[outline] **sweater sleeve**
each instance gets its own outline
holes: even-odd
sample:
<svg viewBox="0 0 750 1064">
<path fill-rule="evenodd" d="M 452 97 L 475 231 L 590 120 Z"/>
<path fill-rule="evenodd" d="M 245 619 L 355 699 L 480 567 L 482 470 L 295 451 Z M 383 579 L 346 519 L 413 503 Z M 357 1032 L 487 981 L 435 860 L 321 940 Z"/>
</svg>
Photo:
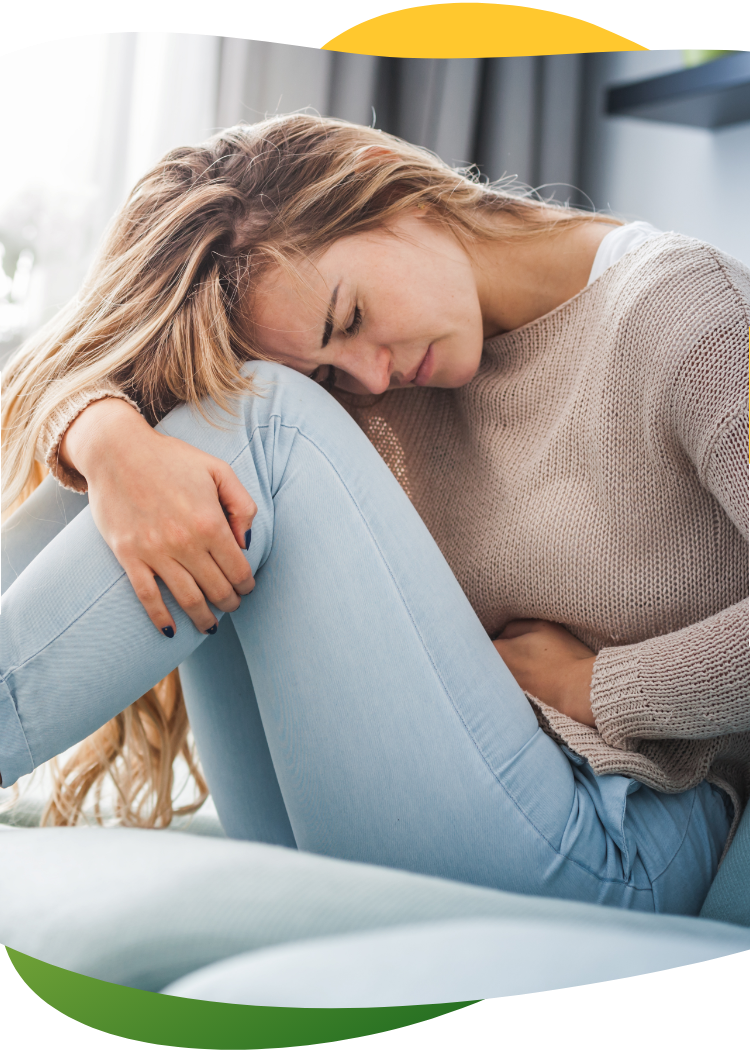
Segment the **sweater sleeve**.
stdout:
<svg viewBox="0 0 750 1064">
<path fill-rule="evenodd" d="M 748 599 L 686 628 L 629 646 L 605 648 L 596 656 L 591 689 L 592 710 L 599 733 L 610 746 L 626 750 L 637 748 L 639 739 L 706 739 L 750 730 L 750 648 L 748 644 Z M 748 301 L 735 289 L 737 314 L 702 338 L 679 368 L 674 381 L 669 412 L 675 439 L 696 474 L 702 488 L 713 496 L 742 536 L 748 540 Z"/>
<path fill-rule="evenodd" d="M 103 398 L 118 398 L 124 400 L 140 412 L 138 406 L 120 389 L 106 380 L 99 385 L 76 393 L 57 406 L 44 425 L 38 439 L 36 453 L 36 459 L 48 467 L 55 478 L 64 486 L 78 493 L 86 493 L 88 489 L 85 478 L 76 471 L 68 468 L 60 462 L 59 451 L 60 445 L 65 432 L 78 415 L 92 403 Z"/>
</svg>

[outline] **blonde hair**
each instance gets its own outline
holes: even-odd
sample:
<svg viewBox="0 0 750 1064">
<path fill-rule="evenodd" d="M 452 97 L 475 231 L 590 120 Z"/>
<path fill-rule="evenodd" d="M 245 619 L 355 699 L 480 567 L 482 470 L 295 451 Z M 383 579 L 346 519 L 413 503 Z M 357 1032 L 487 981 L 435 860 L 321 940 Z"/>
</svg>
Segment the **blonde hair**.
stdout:
<svg viewBox="0 0 750 1064">
<path fill-rule="evenodd" d="M 302 113 L 226 129 L 201 145 L 171 150 L 135 187 L 110 226 L 96 260 L 76 297 L 38 334 L 23 346 L 5 372 L 2 418 L 3 510 L 8 509 L 37 485 L 41 474 L 34 450 L 42 428 L 59 403 L 107 378 L 135 400 L 152 425 L 176 405 L 210 397 L 226 410 L 234 397 L 253 390 L 252 378 L 241 375 L 243 362 L 266 357 L 255 342 L 248 307 L 257 284 L 271 266 L 293 269 L 300 260 L 313 260 L 340 237 L 386 227 L 410 207 L 425 207 L 461 241 L 478 238 L 518 239 L 592 218 L 590 213 L 541 202 L 526 190 L 482 183 L 475 172 L 450 168 L 429 152 L 374 129 Z M 172 761 L 181 753 L 204 798 L 208 791 L 188 744 L 188 726 L 177 674 L 172 675 L 90 738 L 56 775 L 55 792 L 46 816 L 51 823 L 76 823 L 87 795 L 99 793 L 104 776 L 114 779 L 120 820 L 146 826 L 166 826 L 172 817 Z"/>
</svg>

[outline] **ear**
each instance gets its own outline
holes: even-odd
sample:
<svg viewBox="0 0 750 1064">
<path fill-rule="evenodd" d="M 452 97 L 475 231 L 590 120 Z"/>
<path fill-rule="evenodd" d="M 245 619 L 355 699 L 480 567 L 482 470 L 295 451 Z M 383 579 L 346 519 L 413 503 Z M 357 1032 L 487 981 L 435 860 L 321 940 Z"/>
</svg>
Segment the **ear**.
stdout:
<svg viewBox="0 0 750 1064">
<path fill-rule="evenodd" d="M 395 161 L 401 158 L 397 151 L 387 146 L 375 145 L 369 145 L 357 151 L 354 166 L 355 172 L 363 172 L 389 159 Z"/>
</svg>

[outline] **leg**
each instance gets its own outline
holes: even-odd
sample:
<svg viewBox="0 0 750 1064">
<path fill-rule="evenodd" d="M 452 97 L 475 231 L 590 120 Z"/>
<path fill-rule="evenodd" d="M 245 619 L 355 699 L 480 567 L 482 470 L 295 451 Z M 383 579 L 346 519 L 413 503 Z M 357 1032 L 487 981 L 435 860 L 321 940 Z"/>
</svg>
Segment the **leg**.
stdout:
<svg viewBox="0 0 750 1064">
<path fill-rule="evenodd" d="M 271 754 L 297 843 L 304 849 L 528 893 L 554 895 L 636 908 L 696 912 L 709 886 L 729 826 L 721 798 L 706 784 L 685 795 L 662 796 L 616 776 L 597 781 L 539 730 L 529 705 L 492 646 L 434 542 L 370 444 L 333 400 L 303 376 L 265 364 L 257 370 L 266 395 L 242 403 L 242 418 L 216 430 L 195 411 L 183 407 L 165 419 L 162 429 L 229 460 L 258 505 L 250 554 L 258 587 L 232 618 L 249 666 Z M 17 721 L 0 772 L 24 763 L 53 754 L 61 724 L 84 735 L 186 657 L 203 639 L 177 610 L 177 635 L 167 642 L 153 630 L 119 568 L 84 513 L 56 539 L 50 563 L 38 559 L 11 588 L 2 616 L 13 615 L 11 639 L 3 641 L 4 721 Z M 42 585 L 54 606 L 41 614 L 32 601 Z M 35 707 L 54 706 L 46 723 Z M 76 584 L 64 574 L 87 572 Z"/>
<path fill-rule="evenodd" d="M 200 755 L 201 764 L 223 827 L 228 837 L 295 847 L 295 840 L 275 773 L 243 651 L 229 617 L 225 616 L 220 623 L 218 633 L 205 641 L 180 665 L 180 676 L 192 729 Z"/>
<path fill-rule="evenodd" d="M 26 501 L 2 526 L 2 558 L 0 567 L 3 595 L 20 574 L 34 559 L 88 504 L 88 497 L 65 489 L 53 477 L 47 477 Z"/>
<path fill-rule="evenodd" d="M 188 711 L 201 754 L 202 764 L 214 801 L 228 836 L 294 846 L 294 839 L 273 768 L 243 652 L 227 617 L 215 638 L 202 643 L 179 667 Z M 2 528 L 2 590 L 4 594 L 24 570 L 88 505 L 88 498 L 64 488 L 50 476 L 7 521 Z M 229 746 L 216 736 L 233 735 Z"/>
</svg>

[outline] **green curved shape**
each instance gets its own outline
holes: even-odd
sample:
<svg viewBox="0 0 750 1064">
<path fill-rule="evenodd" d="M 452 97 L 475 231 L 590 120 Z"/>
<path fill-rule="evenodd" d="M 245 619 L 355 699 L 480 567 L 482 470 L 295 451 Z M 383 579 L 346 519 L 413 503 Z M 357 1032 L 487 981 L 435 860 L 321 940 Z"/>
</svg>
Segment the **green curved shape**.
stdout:
<svg viewBox="0 0 750 1064">
<path fill-rule="evenodd" d="M 322 1043 L 359 1037 L 412 1025 L 469 1006 L 473 1001 L 441 1004 L 374 1008 L 295 1008 L 241 1005 L 168 996 L 110 983 L 63 969 L 7 948 L 7 952 L 15 969 L 30 989 L 58 1011 L 88 1026 L 118 1036 L 145 1042 L 188 1048 L 215 1049 L 247 1049 L 278 1048 Z"/>
</svg>

